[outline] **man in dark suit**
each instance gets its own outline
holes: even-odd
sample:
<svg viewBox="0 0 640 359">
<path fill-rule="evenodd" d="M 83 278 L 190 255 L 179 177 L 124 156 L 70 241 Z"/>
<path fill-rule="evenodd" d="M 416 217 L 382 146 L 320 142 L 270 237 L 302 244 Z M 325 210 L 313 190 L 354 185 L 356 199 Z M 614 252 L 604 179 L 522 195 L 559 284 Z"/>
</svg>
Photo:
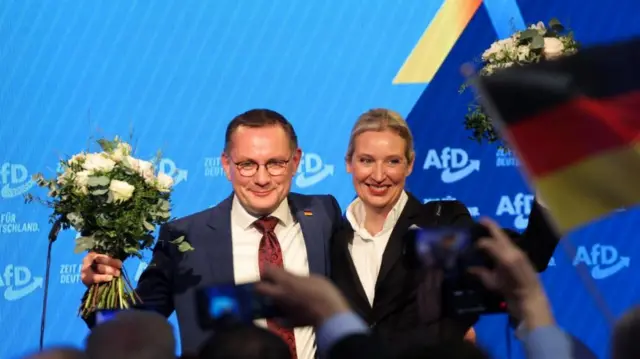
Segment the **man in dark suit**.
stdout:
<svg viewBox="0 0 640 359">
<path fill-rule="evenodd" d="M 234 193 L 215 207 L 162 225 L 151 263 L 140 278 L 136 292 L 146 306 L 168 316 L 175 310 L 177 314 L 183 353 L 195 353 L 209 335 L 198 324 L 194 293 L 197 287 L 217 283 L 242 283 L 258 281 L 267 266 L 280 267 L 299 275 L 318 274 L 327 276 L 329 272 L 329 240 L 341 222 L 341 211 L 334 196 L 309 196 L 290 193 L 291 182 L 299 165 L 301 154 L 293 127 L 282 115 L 270 110 L 251 110 L 234 118 L 227 128 L 222 162 L 227 176 L 233 186 Z M 315 357 L 315 337 L 311 327 L 286 329 L 271 320 L 261 323 L 277 333 L 288 343 L 293 358 L 309 359 Z M 85 285 L 107 281 L 119 273 L 120 263 L 104 256 L 91 253 L 83 260 L 82 279 Z M 196 250 L 182 253 L 170 242 L 182 235 Z"/>
<path fill-rule="evenodd" d="M 441 288 L 442 274 L 436 271 L 424 272 L 410 255 L 407 236 L 411 226 L 468 226 L 475 223 L 467 208 L 460 201 L 440 201 L 423 204 L 413 196 L 408 193 L 408 199 L 392 231 L 382 257 L 382 261 L 375 286 L 375 294 L 373 304 L 369 302 L 360 280 L 349 250 L 350 243 L 353 239 L 354 231 L 348 223 L 332 240 L 332 279 L 345 295 L 354 309 L 369 325 L 374 332 L 386 342 L 392 343 L 387 346 L 397 354 L 410 348 L 416 343 L 433 343 L 443 339 L 462 339 L 467 331 L 478 319 L 474 316 L 452 319 L 442 317 Z M 554 251 L 559 239 L 548 226 L 538 205 L 534 204 L 527 230 L 521 235 L 511 230 L 510 235 L 528 255 L 539 271 L 544 270 Z"/>
</svg>

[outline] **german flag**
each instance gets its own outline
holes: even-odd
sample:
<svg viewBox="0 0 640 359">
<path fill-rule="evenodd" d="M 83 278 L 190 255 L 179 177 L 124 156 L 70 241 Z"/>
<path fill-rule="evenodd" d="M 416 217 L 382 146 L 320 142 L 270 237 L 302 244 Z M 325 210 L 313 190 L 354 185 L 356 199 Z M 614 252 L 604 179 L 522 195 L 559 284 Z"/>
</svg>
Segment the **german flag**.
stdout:
<svg viewBox="0 0 640 359">
<path fill-rule="evenodd" d="M 584 49 L 575 55 L 527 66 L 508 68 L 489 76 L 477 77 L 475 82 L 481 101 L 505 140 L 520 159 L 526 174 L 548 208 L 560 232 L 564 233 L 616 210 L 640 203 L 640 38 L 627 41 Z"/>
</svg>

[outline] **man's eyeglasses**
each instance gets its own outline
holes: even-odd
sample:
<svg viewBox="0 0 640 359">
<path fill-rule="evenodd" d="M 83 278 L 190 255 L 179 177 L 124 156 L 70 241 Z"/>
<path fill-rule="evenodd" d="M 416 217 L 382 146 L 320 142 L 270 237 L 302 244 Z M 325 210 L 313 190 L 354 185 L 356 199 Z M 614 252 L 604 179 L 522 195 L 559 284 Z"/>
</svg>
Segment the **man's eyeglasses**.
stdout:
<svg viewBox="0 0 640 359">
<path fill-rule="evenodd" d="M 268 173 L 272 176 L 280 176 L 286 173 L 288 163 L 290 162 L 290 158 L 289 160 L 270 160 L 264 165 Z M 241 176 L 248 177 L 254 176 L 257 172 L 261 165 L 253 161 L 248 161 L 236 162 L 238 163 L 232 161 L 236 166 Z"/>
</svg>

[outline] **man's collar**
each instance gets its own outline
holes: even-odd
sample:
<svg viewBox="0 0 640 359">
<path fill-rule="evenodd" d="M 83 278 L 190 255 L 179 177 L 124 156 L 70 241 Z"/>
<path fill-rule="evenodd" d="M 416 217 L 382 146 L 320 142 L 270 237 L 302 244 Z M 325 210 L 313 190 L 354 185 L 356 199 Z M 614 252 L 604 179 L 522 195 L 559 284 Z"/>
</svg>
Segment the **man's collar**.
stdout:
<svg viewBox="0 0 640 359">
<path fill-rule="evenodd" d="M 231 212 L 233 221 L 244 229 L 249 229 L 254 223 L 254 222 L 260 218 L 249 213 L 242 205 L 238 199 L 237 195 L 234 195 Z M 277 218 L 282 225 L 287 226 L 293 223 L 294 221 L 288 202 L 288 198 L 285 198 L 276 209 L 269 215 Z"/>
</svg>

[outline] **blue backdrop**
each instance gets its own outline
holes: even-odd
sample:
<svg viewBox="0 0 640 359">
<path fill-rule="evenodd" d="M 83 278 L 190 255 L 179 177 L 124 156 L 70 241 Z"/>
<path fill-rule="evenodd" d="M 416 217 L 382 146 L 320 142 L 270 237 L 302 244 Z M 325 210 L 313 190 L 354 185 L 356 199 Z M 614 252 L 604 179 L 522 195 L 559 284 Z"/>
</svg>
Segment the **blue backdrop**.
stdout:
<svg viewBox="0 0 640 359">
<path fill-rule="evenodd" d="M 504 36 L 514 27 L 556 17 L 571 27 L 583 44 L 597 43 L 640 34 L 640 3 L 634 0 L 620 0 L 614 3 L 596 0 L 420 0 L 314 1 L 274 0 L 176 1 L 76 1 L 30 2 L 6 0 L 0 7 L 0 251 L 0 358 L 11 358 L 37 348 L 48 226 L 48 209 L 23 203 L 22 195 L 34 189 L 29 176 L 37 172 L 53 175 L 57 158 L 86 149 L 89 135 L 127 135 L 133 127 L 137 141 L 137 155 L 151 158 L 160 147 L 166 156 L 160 166 L 176 180 L 174 216 L 182 216 L 216 204 L 231 192 L 219 162 L 225 126 L 233 116 L 250 108 L 265 107 L 280 111 L 294 123 L 305 155 L 293 190 L 305 193 L 332 193 L 344 209 L 354 195 L 343 161 L 349 130 L 359 114 L 373 107 L 389 107 L 407 116 L 417 142 L 417 166 L 407 185 L 421 199 L 456 198 L 467 204 L 475 215 L 490 215 L 507 227 L 525 228 L 533 195 L 519 173 L 516 160 L 490 146 L 470 142 L 461 122 L 471 94 L 459 95 L 459 65 L 478 56 L 498 36 Z M 632 267 L 638 248 L 630 227 L 640 219 L 639 211 L 626 211 L 568 236 L 578 251 L 569 257 L 560 248 L 543 278 L 560 324 L 604 357 L 610 331 L 574 268 L 582 264 L 617 316 L 638 299 L 640 286 L 634 284 Z M 75 313 L 84 289 L 78 278 L 81 256 L 73 254 L 73 232 L 64 232 L 54 247 L 46 344 L 81 344 L 88 330 Z M 498 357 L 506 357 L 505 317 L 495 316 L 483 319 L 477 327 L 479 341 Z M 400 71 L 413 55 L 424 56 L 437 71 L 433 77 Z M 416 44 L 437 15 L 432 27 L 440 32 L 424 47 Z M 131 260 L 126 265 L 130 273 L 140 274 L 146 263 Z M 447 36 L 458 28 L 463 31 L 460 36 Z M 517 347 L 513 357 L 522 356 Z"/>
</svg>

